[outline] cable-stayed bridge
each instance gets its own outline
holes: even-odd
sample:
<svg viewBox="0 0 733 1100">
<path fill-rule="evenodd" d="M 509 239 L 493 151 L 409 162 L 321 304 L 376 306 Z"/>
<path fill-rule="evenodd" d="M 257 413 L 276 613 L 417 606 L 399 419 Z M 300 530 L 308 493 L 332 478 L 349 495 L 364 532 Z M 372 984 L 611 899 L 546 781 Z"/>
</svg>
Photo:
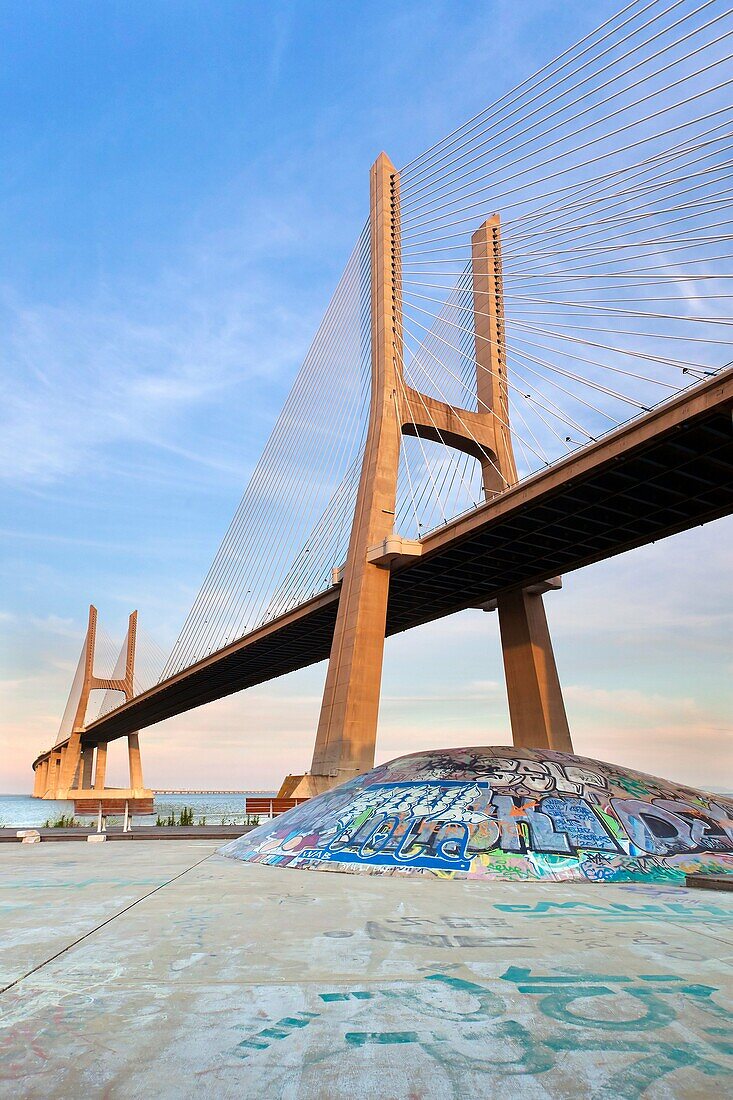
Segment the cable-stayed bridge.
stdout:
<svg viewBox="0 0 733 1100">
<path fill-rule="evenodd" d="M 57 743 L 35 760 L 35 794 L 47 797 L 103 790 L 107 743 L 125 735 L 130 743 L 131 792 L 143 790 L 137 732 L 160 720 L 325 658 L 329 665 L 311 772 L 293 779 L 286 793 L 315 793 L 373 765 L 384 637 L 468 607 L 498 608 L 514 743 L 572 748 L 543 602 L 543 592 L 558 587 L 560 574 L 724 515 L 733 505 L 732 261 L 733 13 L 722 0 L 631 3 L 549 65 L 399 170 L 382 153 L 371 169 L 369 214 L 277 423 L 174 647 L 159 675 L 135 678 L 134 625 L 110 676 L 97 675 L 92 619 Z M 90 716 L 92 691 L 108 692 L 99 713 Z"/>
</svg>

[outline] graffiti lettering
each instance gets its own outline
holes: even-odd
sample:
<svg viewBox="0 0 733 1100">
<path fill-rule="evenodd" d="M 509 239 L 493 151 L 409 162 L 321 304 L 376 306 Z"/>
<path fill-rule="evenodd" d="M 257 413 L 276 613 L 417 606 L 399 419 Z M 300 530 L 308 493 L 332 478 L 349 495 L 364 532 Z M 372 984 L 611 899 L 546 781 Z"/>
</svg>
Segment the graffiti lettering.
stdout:
<svg viewBox="0 0 733 1100">
<path fill-rule="evenodd" d="M 409 868 L 416 872 L 507 879 L 582 879 L 599 882 L 681 883 L 690 873 L 733 874 L 733 803 L 595 762 L 555 752 L 527 750 L 454 750 L 406 757 L 387 763 L 259 828 L 225 848 L 227 853 L 258 862 L 312 866 L 337 865 L 344 870 L 370 869 L 388 874 Z"/>
</svg>

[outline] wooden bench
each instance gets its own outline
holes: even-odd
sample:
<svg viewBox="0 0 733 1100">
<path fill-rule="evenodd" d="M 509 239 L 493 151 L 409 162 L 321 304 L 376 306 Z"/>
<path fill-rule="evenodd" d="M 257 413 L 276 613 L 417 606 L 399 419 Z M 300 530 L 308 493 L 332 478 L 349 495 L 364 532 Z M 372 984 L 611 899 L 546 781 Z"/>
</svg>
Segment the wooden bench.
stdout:
<svg viewBox="0 0 733 1100">
<path fill-rule="evenodd" d="M 307 798 L 247 797 L 245 801 L 245 809 L 247 814 L 268 816 L 273 817 L 283 813 L 307 801 Z"/>
</svg>

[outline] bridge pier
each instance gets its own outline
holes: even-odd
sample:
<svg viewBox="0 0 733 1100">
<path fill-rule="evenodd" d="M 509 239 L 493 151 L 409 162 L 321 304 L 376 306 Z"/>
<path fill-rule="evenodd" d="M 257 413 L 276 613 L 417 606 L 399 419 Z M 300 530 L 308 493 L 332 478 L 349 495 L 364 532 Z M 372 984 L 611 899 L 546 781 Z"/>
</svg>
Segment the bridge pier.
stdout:
<svg viewBox="0 0 733 1100">
<path fill-rule="evenodd" d="M 95 774 L 94 785 L 95 790 L 99 791 L 105 788 L 107 753 L 107 743 L 101 741 L 96 748 Z"/>
<path fill-rule="evenodd" d="M 513 742 L 515 746 L 551 749 L 573 753 L 573 748 L 540 585 L 501 595 L 497 601 L 500 632 Z"/>
<path fill-rule="evenodd" d="M 88 788 L 92 786 L 92 782 L 94 759 L 94 747 L 90 745 L 82 748 L 81 773 L 81 787 Z"/>
<path fill-rule="evenodd" d="M 59 786 L 59 777 L 62 765 L 63 753 L 61 749 L 57 749 L 52 752 L 49 762 L 48 780 L 44 797 L 56 799 Z"/>
<path fill-rule="evenodd" d="M 129 764 L 130 786 L 134 789 L 138 789 L 144 786 L 138 733 L 133 733 L 128 736 L 128 758 Z"/>
<path fill-rule="evenodd" d="M 62 750 L 61 761 L 58 778 L 58 798 L 66 798 L 65 792 L 75 785 L 81 757 L 81 729 L 74 729 L 71 734 L 67 743 Z"/>
<path fill-rule="evenodd" d="M 45 792 L 48 773 L 48 759 L 44 759 L 34 771 L 34 780 L 33 797 L 38 798 L 42 798 Z"/>
</svg>

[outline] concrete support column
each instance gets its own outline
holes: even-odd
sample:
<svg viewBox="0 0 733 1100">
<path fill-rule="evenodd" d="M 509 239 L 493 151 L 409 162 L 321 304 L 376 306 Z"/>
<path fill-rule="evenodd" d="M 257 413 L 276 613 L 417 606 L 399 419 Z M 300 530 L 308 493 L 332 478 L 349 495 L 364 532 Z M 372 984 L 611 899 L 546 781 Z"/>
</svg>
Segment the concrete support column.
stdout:
<svg viewBox="0 0 733 1100">
<path fill-rule="evenodd" d="M 522 590 L 500 596 L 498 600 L 499 621 L 508 698 L 514 745 L 523 747 L 544 748 L 573 752 L 572 743 L 541 593 Z"/>
<path fill-rule="evenodd" d="M 60 787 L 60 781 L 64 768 L 66 753 L 66 748 L 64 745 L 54 756 L 54 765 L 52 779 L 53 798 L 57 798 Z"/>
<path fill-rule="evenodd" d="M 42 797 L 51 797 L 50 792 L 54 781 L 55 755 L 52 751 L 47 759 L 44 782 L 44 791 Z"/>
<path fill-rule="evenodd" d="M 130 787 L 134 790 L 142 789 L 144 786 L 138 733 L 128 735 L 128 755 L 129 765 Z"/>
<path fill-rule="evenodd" d="M 58 783 L 60 792 L 72 788 L 81 757 L 81 732 L 75 729 L 64 747 Z"/>
<path fill-rule="evenodd" d="M 88 745 L 82 749 L 82 768 L 81 787 L 86 790 L 92 788 L 93 776 L 94 754 L 94 746 Z"/>
<path fill-rule="evenodd" d="M 107 755 L 107 743 L 100 742 L 97 746 L 96 751 L 96 761 L 94 787 L 95 790 L 103 790 L 105 786 L 106 767 Z"/>
<path fill-rule="evenodd" d="M 46 792 L 46 797 L 53 799 L 57 797 L 57 793 L 59 788 L 59 776 L 62 764 L 63 755 L 64 749 L 54 749 L 50 757 L 49 764 L 48 782 Z"/>
</svg>

